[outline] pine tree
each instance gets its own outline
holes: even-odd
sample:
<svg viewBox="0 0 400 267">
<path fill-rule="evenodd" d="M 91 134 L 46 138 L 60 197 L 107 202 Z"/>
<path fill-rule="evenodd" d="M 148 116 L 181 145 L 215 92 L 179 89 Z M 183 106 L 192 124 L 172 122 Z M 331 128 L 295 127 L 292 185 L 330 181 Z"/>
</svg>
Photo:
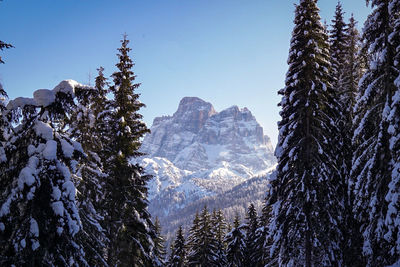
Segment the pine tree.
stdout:
<svg viewBox="0 0 400 267">
<path fill-rule="evenodd" d="M 233 228 L 225 237 L 225 241 L 227 244 L 227 266 L 232 267 L 237 267 L 244 266 L 245 254 L 245 234 L 244 227 L 240 225 L 240 219 L 238 214 L 236 214 L 234 219 Z"/>
<path fill-rule="evenodd" d="M 144 174 L 143 168 L 132 161 L 137 157 L 142 155 L 139 151 L 142 136 L 150 131 L 142 120 L 142 115 L 137 112 L 145 105 L 138 100 L 139 96 L 135 90 L 141 85 L 134 82 L 136 77 L 132 70 L 134 65 L 128 54 L 131 50 L 128 46 L 128 41 L 125 35 L 118 50 L 119 63 L 115 64 L 119 70 L 112 75 L 114 84 L 109 88 L 115 97 L 112 103 L 113 112 L 109 125 L 110 130 L 107 134 L 110 141 L 104 148 L 104 166 L 108 177 L 106 185 L 105 205 L 108 212 L 104 223 L 110 243 L 108 253 L 108 265 L 148 265 L 152 264 L 151 256 L 153 244 L 152 240 L 155 236 L 154 227 L 147 209 L 147 182 L 151 177 Z"/>
<path fill-rule="evenodd" d="M 353 16 L 350 19 L 349 25 L 345 23 L 343 17 L 344 13 L 340 2 L 338 2 L 336 10 L 330 37 L 331 43 L 330 49 L 331 53 L 333 88 L 336 92 L 338 104 L 340 108 L 340 115 L 336 122 L 338 129 L 338 134 L 334 143 L 337 143 L 336 163 L 339 169 L 341 184 L 338 188 L 337 196 L 342 196 L 345 209 L 344 216 L 340 224 L 342 235 L 345 239 L 343 241 L 341 250 L 343 259 L 346 265 L 351 266 L 356 262 L 360 262 L 359 258 L 360 254 L 359 250 L 360 236 L 357 223 L 353 220 L 352 205 L 352 195 L 350 173 L 352 165 L 353 150 L 352 136 L 353 138 L 353 111 L 358 82 L 361 77 L 361 65 L 359 59 L 359 35 L 356 26 L 356 22 Z"/>
<path fill-rule="evenodd" d="M 270 239 L 268 238 L 269 234 L 269 223 L 271 216 L 271 208 L 268 204 L 268 200 L 269 192 L 268 195 L 264 201 L 264 204 L 262 209 L 262 213 L 259 219 L 259 226 L 256 231 L 255 236 L 254 246 L 254 250 L 251 256 L 255 267 L 273 266 L 277 264 L 271 260 L 270 253 L 272 243 Z"/>
<path fill-rule="evenodd" d="M 98 75 L 95 79 L 95 89 L 96 91 L 93 97 L 91 107 L 92 112 L 95 119 L 94 127 L 93 131 L 99 134 L 95 138 L 97 142 L 92 143 L 91 150 L 97 154 L 100 158 L 102 165 L 105 165 L 108 159 L 107 149 L 106 148 L 111 146 L 114 136 L 106 133 L 112 133 L 113 119 L 113 112 L 112 101 L 107 98 L 107 95 L 110 91 L 108 82 L 104 75 L 104 67 L 97 68 Z"/>
<path fill-rule="evenodd" d="M 355 129 L 353 141 L 357 146 L 354 153 L 352 173 L 352 178 L 355 182 L 354 187 L 355 196 L 354 211 L 364 240 L 362 253 L 366 256 L 367 266 L 383 266 L 392 264 L 396 259 L 392 243 L 386 234 L 390 231 L 385 222 L 388 211 L 388 205 L 387 201 L 388 189 L 392 176 L 393 165 L 391 149 L 391 135 L 388 130 L 393 96 L 396 90 L 395 81 L 398 75 L 394 68 L 395 47 L 389 40 L 393 32 L 393 23 L 399 14 L 390 14 L 390 0 L 374 0 L 370 2 L 374 9 L 365 23 L 363 37 L 365 49 L 370 52 L 370 66 L 360 81 L 359 94 L 355 107 L 356 115 L 354 119 Z"/>
<path fill-rule="evenodd" d="M 6 106 L 5 106 L 8 96 L 1 83 L 0 84 L 0 170 L 4 171 L 3 170 L 5 167 L 4 163 L 5 164 L 7 160 L 5 152 L 5 149 L 6 135 L 8 135 L 10 131 L 10 126 L 9 119 L 6 115 Z M 0 182 L 0 187 L 2 184 L 0 180 Z"/>
<path fill-rule="evenodd" d="M 35 99 L 19 98 L 9 103 L 8 107 L 12 115 L 14 128 L 14 134 L 6 149 L 8 159 L 7 171 L 1 173 L 1 180 L 4 181 L 4 176 L 8 176 L 11 181 L 2 190 L 0 216 L 0 262 L 2 266 L 86 266 L 86 262 L 80 245 L 76 243 L 76 235 L 81 228 L 79 215 L 76 200 L 76 191 L 74 183 L 77 179 L 76 174 L 76 168 L 83 153 L 80 144 L 72 140 L 64 129 L 64 121 L 72 106 L 73 86 L 65 80 L 52 91 L 43 89 L 34 93 Z"/>
<path fill-rule="evenodd" d="M 193 222 L 194 224 L 193 235 L 190 237 L 192 242 L 188 256 L 188 266 L 204 266 L 215 265 L 217 264 L 216 259 L 217 258 L 214 238 L 212 230 L 210 215 L 206 206 L 203 209 L 203 210 L 198 218 L 198 222 Z M 195 223 L 199 224 L 195 227 Z"/>
<path fill-rule="evenodd" d="M 385 240 L 388 241 L 390 258 L 387 262 L 394 263 L 396 260 L 399 265 L 400 253 L 400 201 L 399 197 L 400 193 L 400 114 L 400 15 L 400 1 L 396 0 L 392 0 L 389 9 L 390 17 L 395 18 L 393 22 L 393 31 L 389 38 L 389 42 L 393 46 L 395 50 L 394 65 L 397 77 L 394 82 L 395 86 L 395 91 L 392 98 L 391 111 L 389 115 L 389 125 L 388 132 L 390 136 L 390 143 L 389 147 L 391 152 L 392 162 L 392 170 L 390 182 L 389 181 L 387 191 L 385 198 L 387 209 L 384 222 L 386 231 L 384 235 Z"/>
<path fill-rule="evenodd" d="M 256 266 L 257 262 L 254 258 L 254 256 L 256 248 L 256 240 L 257 230 L 259 226 L 257 214 L 254 204 L 250 204 L 247 211 L 245 227 L 245 232 L 246 236 L 245 243 L 246 247 L 245 248 L 245 257 L 244 264 L 247 266 Z"/>
<path fill-rule="evenodd" d="M 214 209 L 211 220 L 211 224 L 213 228 L 212 230 L 214 238 L 213 239 L 216 249 L 216 258 L 217 266 L 222 266 L 220 267 L 226 266 L 227 262 L 226 255 L 226 242 L 225 244 L 224 239 L 227 229 L 227 224 L 223 215 L 222 210 L 217 211 Z"/>
<path fill-rule="evenodd" d="M 342 237 L 339 218 L 343 217 L 344 204 L 341 196 L 337 196 L 338 189 L 342 186 L 335 163 L 336 148 L 332 142 L 337 133 L 334 117 L 338 115 L 338 109 L 334 100 L 335 94 L 331 86 L 329 47 L 328 41 L 319 17 L 319 11 L 315 0 L 302 0 L 296 8 L 295 23 L 289 56 L 289 68 L 286 81 L 286 87 L 278 92 L 282 95 L 280 130 L 278 145 L 275 153 L 278 159 L 277 178 L 271 199 L 274 217 L 269 227 L 274 241 L 271 254 L 278 253 L 279 266 L 311 266 L 316 265 L 329 266 L 342 265 L 340 250 Z"/>
<path fill-rule="evenodd" d="M 158 267 L 159 266 L 165 266 L 166 251 L 165 244 L 165 239 L 163 235 L 162 237 L 161 230 L 161 226 L 158 217 L 156 217 L 154 224 L 156 237 L 154 239 L 154 247 L 153 254 L 154 260 Z"/>
<path fill-rule="evenodd" d="M 332 21 L 332 29 L 329 36 L 330 40 L 331 69 L 332 79 L 332 87 L 336 90 L 340 92 L 342 91 L 344 71 L 344 66 L 346 61 L 347 43 L 348 35 L 347 37 L 346 28 L 347 26 L 343 19 L 344 13 L 340 2 L 339 0 L 336 9 L 334 18 Z"/>
<path fill-rule="evenodd" d="M 95 116 L 93 107 L 94 101 L 98 96 L 99 88 L 83 87 L 75 88 L 77 103 L 72 114 L 69 125 L 72 136 L 81 144 L 86 156 L 78 168 L 78 174 L 81 179 L 76 184 L 78 192 L 78 205 L 82 226 L 82 230 L 78 236 L 85 252 L 85 258 L 90 266 L 95 266 L 106 265 L 105 256 L 105 251 L 108 241 L 105 235 L 105 231 L 101 225 L 103 219 L 104 211 L 101 204 L 104 200 L 102 188 L 105 183 L 106 175 L 102 172 L 103 167 L 100 159 L 96 152 L 101 134 L 101 132 L 96 131 L 98 121 Z"/>
<path fill-rule="evenodd" d="M 353 110 L 358 89 L 358 83 L 363 73 L 363 63 L 360 54 L 360 36 L 356 26 L 357 23 L 352 14 L 348 26 L 345 30 L 346 34 L 346 46 L 345 61 L 342 66 L 343 72 L 341 83 L 341 91 L 339 92 L 341 109 L 341 114 L 338 125 L 340 134 L 338 135 L 340 147 L 337 159 L 341 177 L 344 185 L 342 194 L 344 195 L 345 207 L 344 221 L 342 224 L 343 234 L 345 238 L 342 250 L 343 252 L 343 258 L 345 266 L 352 266 L 356 262 L 361 262 L 360 258 L 361 254 L 361 237 L 358 224 L 354 219 L 352 209 L 352 205 L 354 198 L 352 187 L 351 172 L 354 147 L 352 140 L 354 128 L 353 123 L 354 115 Z"/>
<path fill-rule="evenodd" d="M 200 217 L 197 211 L 196 212 L 195 217 L 194 217 L 191 228 L 189 230 L 188 235 L 186 240 L 187 256 L 188 262 L 193 262 L 190 264 L 197 264 L 197 261 L 196 256 L 198 253 L 199 242 L 200 242 L 198 238 L 200 234 L 199 232 L 200 227 L 199 223 L 200 219 Z"/>
<path fill-rule="evenodd" d="M 0 51 L 5 50 L 3 49 L 8 49 L 13 47 L 12 45 L 4 42 L 0 40 Z M 3 61 L 1 55 L 0 57 L 0 64 L 4 64 L 5 62 Z"/>
<path fill-rule="evenodd" d="M 176 237 L 173 243 L 170 256 L 168 262 L 167 266 L 170 267 L 184 267 L 186 262 L 186 253 L 185 240 L 184 238 L 182 226 L 179 226 L 176 236 Z"/>
</svg>

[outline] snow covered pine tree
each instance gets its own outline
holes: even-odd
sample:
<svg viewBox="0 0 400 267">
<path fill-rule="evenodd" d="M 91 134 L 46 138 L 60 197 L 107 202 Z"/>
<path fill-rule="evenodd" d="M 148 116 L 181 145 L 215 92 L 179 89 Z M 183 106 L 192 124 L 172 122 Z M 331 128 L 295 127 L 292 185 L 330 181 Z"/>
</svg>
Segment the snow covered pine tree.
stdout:
<svg viewBox="0 0 400 267">
<path fill-rule="evenodd" d="M 99 151 L 100 142 L 102 133 L 97 126 L 103 122 L 95 115 L 99 112 L 94 108 L 97 98 L 101 97 L 103 89 L 100 83 L 96 82 L 96 87 L 78 87 L 75 89 L 76 101 L 77 102 L 69 121 L 69 126 L 72 137 L 81 144 L 86 155 L 78 166 L 78 176 L 82 178 L 77 181 L 76 185 L 78 192 L 78 207 L 82 225 L 82 229 L 78 235 L 79 241 L 82 245 L 85 252 L 85 258 L 90 266 L 106 266 L 105 253 L 108 241 L 106 237 L 105 232 L 101 225 L 105 212 L 102 204 L 104 201 L 103 188 L 106 178 L 100 158 L 96 152 Z M 95 80 L 101 79 L 102 73 Z M 107 104 L 104 101 L 103 105 Z"/>
<path fill-rule="evenodd" d="M 182 226 L 179 226 L 178 230 L 176 234 L 176 237 L 173 243 L 171 248 L 171 252 L 167 265 L 169 267 L 182 267 L 186 266 L 186 249 Z"/>
<path fill-rule="evenodd" d="M 355 200 L 353 205 L 355 214 L 364 240 L 363 245 L 363 253 L 366 259 L 366 266 L 384 266 L 392 264 L 399 258 L 399 250 L 395 248 L 396 239 L 393 235 L 396 231 L 393 223 L 395 218 L 392 202 L 393 198 L 398 201 L 399 190 L 395 188 L 396 172 L 393 168 L 393 156 L 396 156 L 395 146 L 396 126 L 390 127 L 391 123 L 399 121 L 392 95 L 398 90 L 395 83 L 398 73 L 395 66 L 395 54 L 398 43 L 394 44 L 396 38 L 393 29 L 394 22 L 399 18 L 398 10 L 393 13 L 397 1 L 381 0 L 374 0 L 370 2 L 374 9 L 365 23 L 363 37 L 365 49 L 370 53 L 370 65 L 360 82 L 359 92 L 355 108 L 356 115 L 354 119 L 355 129 L 353 141 L 357 146 L 354 153 L 352 173 L 352 179 L 354 183 Z"/>
<path fill-rule="evenodd" d="M 348 25 L 344 21 L 344 14 L 341 3 L 338 2 L 336 9 L 332 27 L 330 34 L 330 47 L 332 67 L 331 73 L 333 80 L 332 88 L 336 93 L 336 100 L 340 108 L 340 115 L 335 121 L 338 128 L 338 134 L 335 138 L 335 143 L 337 147 L 336 160 L 336 164 L 339 168 L 341 184 L 337 189 L 337 195 L 343 197 L 343 201 L 345 209 L 344 216 L 340 224 L 342 235 L 344 239 L 341 248 L 343 260 L 346 265 L 351 266 L 356 262 L 360 262 L 360 236 L 357 223 L 353 220 L 352 203 L 352 190 L 349 190 L 351 182 L 350 177 L 350 173 L 352 165 L 353 149 L 352 136 L 353 138 L 353 110 L 358 83 L 361 73 L 361 65 L 359 61 L 359 38 L 354 18 L 352 16 Z"/>
<path fill-rule="evenodd" d="M 86 265 L 82 248 L 76 243 L 75 236 L 80 229 L 80 220 L 75 198 L 76 192 L 74 184 L 76 168 L 83 151 L 79 143 L 72 140 L 64 130 L 64 122 L 68 109 L 72 106 L 75 83 L 71 81 L 64 81 L 52 90 L 41 89 L 34 92 L 34 98 L 18 98 L 9 102 L 7 107 L 13 118 L 14 132 L 6 147 L 7 161 L 7 170 L 1 173 L 2 182 L 7 176 L 10 181 L 2 190 L 1 195 L 0 223 L 1 247 L 0 263 L 3 267 L 12 265 L 20 266 L 82 266 Z"/>
<path fill-rule="evenodd" d="M 116 65 L 119 70 L 112 75 L 114 84 L 109 88 L 115 97 L 111 103 L 112 113 L 107 134 L 108 141 L 104 146 L 103 164 L 108 178 L 105 188 L 105 206 L 108 211 L 103 225 L 107 232 L 107 236 L 111 242 L 107 254 L 109 266 L 117 265 L 130 266 L 138 265 L 145 266 L 158 265 L 153 260 L 153 241 L 156 236 L 154 227 L 147 209 L 147 181 L 152 177 L 144 174 L 143 168 L 134 162 L 135 158 L 142 155 L 139 151 L 142 136 L 149 132 L 138 111 L 145 105 L 139 101 L 139 95 L 134 91 L 141 85 L 133 82 L 136 77 L 132 70 L 134 65 L 128 54 L 131 50 L 128 46 L 129 42 L 124 34 L 118 56 L 119 61 Z"/>
<path fill-rule="evenodd" d="M 338 219 L 343 217 L 344 204 L 342 196 L 337 196 L 338 188 L 341 184 L 334 159 L 336 149 L 331 141 L 337 132 L 333 117 L 337 119 L 338 113 L 334 100 L 335 94 L 331 86 L 329 47 L 328 38 L 320 21 L 319 10 L 316 4 L 317 0 L 300 0 L 300 4 L 296 6 L 295 21 L 288 61 L 289 65 L 285 88 L 278 92 L 283 96 L 280 104 L 282 108 L 281 115 L 282 119 L 279 123 L 279 138 L 276 154 L 278 159 L 277 176 L 272 193 L 273 217 L 270 225 L 270 229 L 274 242 L 270 252 L 272 256 L 276 251 L 278 266 L 331 266 L 342 265 L 342 259 L 340 251 L 342 236 Z"/>
<path fill-rule="evenodd" d="M 226 234 L 225 239 L 226 244 L 227 242 L 227 266 L 232 267 L 237 267 L 244 266 L 245 254 L 246 247 L 245 240 L 246 239 L 244 225 L 240 225 L 240 219 L 238 213 L 234 219 L 233 226 L 232 230 Z"/>
</svg>

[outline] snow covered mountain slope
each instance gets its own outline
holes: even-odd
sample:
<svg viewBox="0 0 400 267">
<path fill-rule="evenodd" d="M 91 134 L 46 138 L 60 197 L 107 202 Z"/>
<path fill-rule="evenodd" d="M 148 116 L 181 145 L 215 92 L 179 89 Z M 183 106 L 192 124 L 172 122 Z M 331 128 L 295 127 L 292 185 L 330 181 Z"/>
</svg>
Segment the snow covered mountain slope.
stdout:
<svg viewBox="0 0 400 267">
<path fill-rule="evenodd" d="M 180 101 L 177 111 L 171 116 L 166 116 L 155 118 L 149 135 L 145 136 L 141 150 L 148 155 L 141 160 L 148 173 L 155 176 L 149 183 L 149 191 L 150 209 L 153 202 L 164 203 L 163 212 L 167 216 L 171 211 L 181 209 L 190 203 L 206 196 L 213 196 L 231 189 L 235 186 L 265 171 L 276 163 L 270 139 L 263 133 L 263 129 L 247 108 L 240 109 L 235 105 L 218 113 L 212 105 L 196 97 L 185 97 Z"/>
</svg>

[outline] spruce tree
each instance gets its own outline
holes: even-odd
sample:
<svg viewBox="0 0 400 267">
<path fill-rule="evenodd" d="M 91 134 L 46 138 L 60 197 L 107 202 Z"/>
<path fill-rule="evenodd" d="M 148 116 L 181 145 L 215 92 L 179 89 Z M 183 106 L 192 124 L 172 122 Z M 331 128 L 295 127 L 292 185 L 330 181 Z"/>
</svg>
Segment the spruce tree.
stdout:
<svg viewBox="0 0 400 267">
<path fill-rule="evenodd" d="M 187 255 L 188 263 L 194 265 L 198 263 L 196 256 L 198 255 L 199 241 L 200 229 L 199 220 L 200 222 L 200 217 L 197 210 L 190 229 L 189 230 L 188 235 L 186 241 Z"/>
<path fill-rule="evenodd" d="M 344 210 L 343 196 L 337 196 L 338 189 L 342 186 L 335 161 L 336 148 L 332 142 L 337 133 L 335 119 L 338 115 L 334 92 L 331 85 L 329 47 L 327 37 L 320 21 L 319 10 L 316 4 L 316 0 L 302 0 L 296 8 L 295 19 L 295 27 L 293 31 L 289 56 L 289 68 L 287 75 L 285 88 L 278 92 L 283 96 L 280 105 L 282 109 L 281 114 L 282 119 L 279 123 L 279 139 L 277 148 L 275 153 L 278 159 L 277 176 L 271 199 L 274 217 L 269 225 L 274 243 L 271 250 L 271 255 L 278 254 L 276 259 L 279 266 L 304 266 L 309 267 L 314 265 L 333 266 L 343 264 L 340 251 L 342 236 L 339 226 Z"/>
<path fill-rule="evenodd" d="M 138 164 L 133 162 L 135 158 L 142 155 L 139 151 L 142 136 L 149 132 L 139 111 L 145 105 L 139 101 L 139 95 L 136 91 L 140 84 L 134 82 L 136 77 L 132 70 L 134 65 L 128 54 L 131 50 L 128 46 L 128 41 L 125 35 L 118 50 L 119 61 L 116 65 L 119 70 L 112 75 L 113 83 L 110 89 L 114 96 L 112 103 L 112 116 L 109 122 L 109 130 L 107 134 L 109 141 L 104 148 L 104 166 L 108 177 L 106 185 L 105 206 L 107 210 L 106 220 L 104 224 L 110 243 L 108 251 L 108 265 L 149 265 L 153 263 L 151 256 L 153 245 L 152 239 L 155 238 L 154 227 L 147 209 L 147 182 L 151 177 L 144 174 L 143 168 Z"/>
<path fill-rule="evenodd" d="M 398 17 L 398 13 L 391 13 L 390 8 L 395 2 L 386 0 L 374 0 L 370 2 L 374 9 L 365 23 L 363 37 L 365 49 L 370 52 L 370 66 L 360 81 L 359 94 L 355 108 L 356 114 L 354 121 L 356 128 L 354 134 L 353 141 L 357 146 L 354 153 L 352 173 L 352 178 L 355 182 L 354 187 L 355 196 L 354 211 L 364 240 L 363 245 L 363 253 L 366 258 L 366 266 L 383 266 L 393 264 L 398 257 L 393 249 L 392 239 L 387 235 L 390 231 L 386 222 L 387 216 L 390 211 L 388 204 L 388 193 L 393 171 L 393 156 L 391 146 L 391 137 L 394 133 L 389 129 L 391 118 L 392 98 L 396 91 L 395 80 L 398 76 L 394 61 L 396 46 L 389 41 L 393 33 L 393 22 Z"/>
<path fill-rule="evenodd" d="M 227 244 L 227 266 L 232 267 L 237 267 L 244 266 L 245 254 L 245 233 L 244 228 L 240 224 L 240 219 L 238 214 L 236 214 L 234 220 L 233 224 L 233 228 L 225 237 L 225 241 Z"/>
<path fill-rule="evenodd" d="M 216 257 L 217 259 L 215 242 L 212 230 L 210 215 L 206 206 L 205 206 L 202 211 L 198 219 L 198 226 L 197 231 L 195 231 L 191 241 L 192 242 L 190 254 L 189 252 L 188 256 L 188 266 L 204 266 L 215 265 L 217 264 Z"/>
<path fill-rule="evenodd" d="M 214 238 L 213 239 L 214 244 L 215 242 L 216 252 L 216 260 L 217 266 L 226 266 L 227 262 L 226 255 L 226 244 L 224 241 L 225 236 L 227 229 L 227 224 L 223 215 L 222 210 L 219 209 L 218 211 L 214 209 L 211 220 L 211 224 L 213 228 L 212 230 Z"/>
<path fill-rule="evenodd" d="M 338 125 L 340 133 L 338 137 L 341 144 L 338 155 L 338 165 L 343 184 L 347 186 L 343 188 L 344 192 L 345 212 L 342 227 L 345 240 L 342 248 L 343 254 L 343 258 L 345 266 L 350 266 L 357 262 L 361 262 L 360 258 L 361 254 L 361 237 L 358 224 L 354 219 L 352 208 L 354 197 L 352 186 L 351 174 L 353 152 L 355 144 L 352 141 L 354 129 L 353 121 L 354 117 L 353 109 L 355 104 L 356 95 L 358 90 L 358 83 L 363 73 L 364 65 L 363 60 L 360 54 L 360 36 L 356 26 L 357 23 L 352 14 L 346 30 L 346 59 L 343 65 L 343 74 L 341 82 L 341 91 L 339 92 L 341 108 L 341 114 Z"/>
<path fill-rule="evenodd" d="M 389 38 L 389 42 L 395 49 L 395 53 L 394 64 L 397 77 L 394 82 L 395 84 L 395 91 L 392 98 L 391 111 L 389 115 L 389 125 L 388 132 L 390 136 L 390 148 L 392 160 L 392 169 L 391 178 L 388 184 L 387 192 L 385 198 L 387 209 L 384 223 L 386 231 L 384 235 L 385 240 L 388 241 L 390 258 L 388 262 L 392 263 L 396 261 L 400 262 L 400 201 L 399 197 L 400 193 L 400 15 L 400 1 L 396 0 L 392 0 L 389 9 L 390 17 L 395 18 L 393 21 L 393 32 Z"/>
<path fill-rule="evenodd" d="M 332 21 L 332 28 L 329 32 L 330 46 L 330 56 L 332 80 L 332 87 L 336 90 L 340 92 L 342 91 L 344 71 L 344 67 L 346 60 L 347 41 L 346 24 L 343 17 L 344 15 L 340 1 L 339 0 L 336 9 L 334 18 Z"/>
<path fill-rule="evenodd" d="M 247 266 L 256 266 L 257 262 L 257 259 L 255 259 L 256 248 L 257 230 L 259 226 L 257 212 L 255 208 L 254 204 L 250 204 L 248 208 L 246 216 L 245 231 L 246 236 L 245 241 L 245 254 L 244 265 Z"/>
<path fill-rule="evenodd" d="M 271 260 L 270 253 L 272 243 L 269 237 L 269 222 L 271 218 L 271 206 L 268 205 L 269 199 L 269 193 L 267 193 L 267 197 L 264 201 L 264 204 L 262 209 L 262 213 L 259 219 L 259 226 L 256 231 L 255 236 L 254 246 L 254 250 L 252 254 L 252 259 L 255 264 L 254 266 L 260 267 L 269 266 L 273 266 L 277 264 Z"/>
<path fill-rule="evenodd" d="M 158 217 L 156 217 L 154 224 L 155 229 L 155 233 L 156 235 L 154 239 L 154 246 L 153 255 L 155 263 L 159 266 L 164 266 L 165 264 L 166 252 L 165 243 L 165 239 L 163 235 L 162 237 L 161 230 L 161 226 Z"/>
<path fill-rule="evenodd" d="M 167 266 L 170 267 L 184 267 L 186 263 L 186 249 L 182 226 L 179 226 L 178 230 L 176 234 L 176 237 L 172 245 L 171 252 L 168 262 Z"/>
<path fill-rule="evenodd" d="M 93 142 L 91 147 L 91 151 L 95 152 L 99 157 L 104 169 L 104 166 L 108 159 L 107 148 L 111 146 L 114 137 L 109 133 L 112 133 L 113 119 L 113 101 L 107 98 L 107 94 L 110 92 L 109 88 L 109 84 L 106 77 L 104 75 L 104 68 L 100 66 L 97 70 L 99 75 L 95 79 L 95 93 L 92 99 L 91 108 L 95 121 L 93 131 L 97 133 L 95 140 L 97 142 Z"/>
<path fill-rule="evenodd" d="M 19 98 L 9 103 L 8 108 L 13 120 L 13 137 L 8 144 L 6 151 L 8 159 L 7 164 L 7 171 L 1 173 L 1 181 L 6 175 L 10 182 L 2 190 L 0 216 L 0 262 L 2 266 L 83 266 L 87 264 L 81 247 L 76 241 L 76 234 L 81 230 L 80 219 L 76 199 L 76 190 L 74 184 L 79 177 L 76 176 L 76 169 L 83 154 L 80 144 L 70 138 L 64 127 L 65 118 L 72 107 L 73 86 L 65 80 L 53 90 L 39 90 L 34 93 L 35 99 Z"/>
<path fill-rule="evenodd" d="M 359 262 L 359 252 L 360 236 L 357 223 L 353 220 L 352 205 L 352 195 L 350 174 L 352 165 L 353 149 L 352 136 L 353 138 L 353 111 L 358 82 L 361 77 L 361 65 L 359 59 L 359 35 L 356 26 L 356 22 L 353 16 L 350 19 L 349 25 L 344 22 L 342 7 L 340 2 L 338 2 L 332 27 L 330 38 L 331 48 L 330 46 L 332 67 L 333 88 L 336 92 L 338 104 L 340 108 L 340 112 L 336 122 L 338 129 L 338 134 L 334 143 L 337 143 L 336 163 L 339 169 L 341 184 L 338 188 L 338 196 L 343 196 L 344 209 L 344 216 L 340 224 L 342 235 L 344 238 L 341 249 L 343 259 L 346 265 L 351 265 L 355 262 Z"/>
<path fill-rule="evenodd" d="M 72 114 L 69 125 L 72 136 L 81 144 L 86 156 L 78 168 L 78 174 L 81 179 L 76 182 L 78 193 L 78 205 L 82 226 L 82 230 L 78 236 L 85 252 L 85 258 L 90 266 L 95 266 L 106 265 L 105 256 L 105 252 L 108 241 L 106 237 L 105 232 L 101 225 L 104 213 L 101 203 L 104 202 L 103 187 L 107 176 L 103 172 L 102 163 L 96 152 L 101 135 L 101 132 L 96 131 L 98 121 L 95 116 L 93 107 L 94 99 L 98 97 L 98 92 L 99 88 L 83 87 L 75 88 L 76 101 L 76 105 Z"/>
<path fill-rule="evenodd" d="M 0 51 L 5 50 L 3 49 L 8 49 L 13 47 L 12 45 L 4 42 L 0 40 Z M 3 61 L 1 55 L 0 57 L 0 64 L 4 64 L 5 62 Z"/>
</svg>

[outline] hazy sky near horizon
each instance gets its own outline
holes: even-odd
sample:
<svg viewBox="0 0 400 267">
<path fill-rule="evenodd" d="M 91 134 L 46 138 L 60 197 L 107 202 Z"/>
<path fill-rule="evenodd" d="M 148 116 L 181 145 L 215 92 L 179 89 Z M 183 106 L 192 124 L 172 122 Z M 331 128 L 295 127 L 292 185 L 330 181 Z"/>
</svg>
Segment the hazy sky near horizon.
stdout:
<svg viewBox="0 0 400 267">
<path fill-rule="evenodd" d="M 280 118 L 277 105 L 280 99 L 276 92 L 284 86 L 290 37 L 293 26 L 295 0 L 97 0 L 3 0 L 0 4 L 0 40 L 12 43 L 16 47 L 0 52 L 6 64 L 0 66 L 0 80 L 11 99 L 20 96 L 31 97 L 34 90 L 42 88 L 52 88 L 65 79 L 72 79 L 88 84 L 90 75 L 92 84 L 98 67 L 103 65 L 107 77 L 114 72 L 117 61 L 116 53 L 123 33 L 127 33 L 133 49 L 131 55 L 136 65 L 134 69 L 138 82 L 142 83 L 140 88 L 141 100 L 148 106 L 141 111 L 149 127 L 156 116 L 171 115 L 176 111 L 180 99 L 186 96 L 196 96 L 212 103 L 217 111 L 236 105 L 249 108 L 275 144 L 278 136 L 277 122 Z M 341 0 L 347 19 L 352 12 L 359 22 L 360 30 L 370 10 L 363 1 Z M 331 23 L 337 0 L 320 0 L 321 18 Z"/>
</svg>

